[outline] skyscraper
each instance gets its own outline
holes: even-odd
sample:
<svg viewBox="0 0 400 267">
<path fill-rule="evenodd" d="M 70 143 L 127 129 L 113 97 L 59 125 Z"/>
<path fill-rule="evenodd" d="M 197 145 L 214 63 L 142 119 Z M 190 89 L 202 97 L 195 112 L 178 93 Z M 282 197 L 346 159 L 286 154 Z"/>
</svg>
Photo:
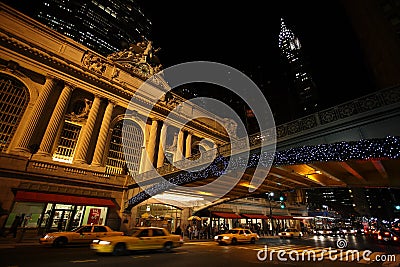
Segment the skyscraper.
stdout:
<svg viewBox="0 0 400 267">
<path fill-rule="evenodd" d="M 6 3 L 55 30 L 76 41 L 103 55 L 107 55 L 112 53 L 129 47 L 130 44 L 140 42 L 144 38 L 150 37 L 151 26 L 151 22 L 142 12 L 135 0 L 53 0 L 39 1 L 35 0 L 31 1 L 18 1 L 6 0 Z"/>
<path fill-rule="evenodd" d="M 297 98 L 298 104 L 298 108 L 301 114 L 305 115 L 316 111 L 317 106 L 318 104 L 316 87 L 308 70 L 299 39 L 294 34 L 286 25 L 283 19 L 281 19 L 281 27 L 279 35 L 279 47 L 283 56 L 287 60 L 292 86 Z"/>
<path fill-rule="evenodd" d="M 358 215 L 355 209 L 356 205 L 353 198 L 353 192 L 351 188 L 345 188 L 347 187 L 339 188 L 341 187 L 335 188 L 324 187 L 322 188 L 315 188 L 306 190 L 307 203 L 310 211 L 311 212 L 318 210 L 322 210 L 326 208 L 337 213 L 342 217 L 345 218 L 349 217 L 353 215 Z"/>
</svg>

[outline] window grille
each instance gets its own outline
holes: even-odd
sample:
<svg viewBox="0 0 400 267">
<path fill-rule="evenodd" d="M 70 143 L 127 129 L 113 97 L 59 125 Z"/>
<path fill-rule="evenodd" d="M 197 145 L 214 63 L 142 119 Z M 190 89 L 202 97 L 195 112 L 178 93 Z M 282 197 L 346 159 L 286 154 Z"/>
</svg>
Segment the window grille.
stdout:
<svg viewBox="0 0 400 267">
<path fill-rule="evenodd" d="M 142 151 L 143 139 L 143 133 L 139 125 L 132 121 L 128 120 L 121 121 L 120 121 L 115 124 L 112 133 L 108 155 L 106 166 L 106 172 L 110 174 L 122 174 L 125 168 L 129 166 L 129 171 L 131 175 L 138 173 L 140 165 Z M 122 130 L 124 126 L 124 145 L 122 142 Z"/>
<path fill-rule="evenodd" d="M 7 75 L 0 74 L 0 151 L 5 151 L 8 147 L 11 141 L 17 127 L 23 115 L 29 101 L 29 93 L 27 88 L 19 81 Z"/>
<path fill-rule="evenodd" d="M 76 124 L 71 123 L 65 120 L 64 124 L 56 151 L 53 155 L 53 159 L 57 161 L 72 163 L 72 162 L 74 155 L 76 146 L 81 129 L 81 126 Z"/>
</svg>

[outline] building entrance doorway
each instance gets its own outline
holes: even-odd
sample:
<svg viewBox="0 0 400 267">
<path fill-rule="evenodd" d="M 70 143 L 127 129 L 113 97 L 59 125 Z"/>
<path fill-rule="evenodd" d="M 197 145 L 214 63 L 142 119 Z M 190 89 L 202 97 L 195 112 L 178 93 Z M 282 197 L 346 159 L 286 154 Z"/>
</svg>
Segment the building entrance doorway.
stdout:
<svg viewBox="0 0 400 267">
<path fill-rule="evenodd" d="M 79 226 L 79 221 L 81 215 L 79 211 L 80 211 L 81 206 L 70 205 L 60 204 L 48 204 L 45 213 L 44 211 L 43 221 L 45 226 L 46 232 L 51 231 L 67 231 Z M 79 218 L 75 218 L 78 216 Z"/>
</svg>

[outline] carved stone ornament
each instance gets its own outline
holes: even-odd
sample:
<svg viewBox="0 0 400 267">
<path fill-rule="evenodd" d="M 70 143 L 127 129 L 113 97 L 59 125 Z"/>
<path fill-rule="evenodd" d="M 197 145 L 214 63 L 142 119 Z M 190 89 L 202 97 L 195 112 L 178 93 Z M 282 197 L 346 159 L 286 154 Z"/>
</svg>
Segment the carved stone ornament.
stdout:
<svg viewBox="0 0 400 267">
<path fill-rule="evenodd" d="M 66 115 L 67 119 L 68 119 L 71 121 L 78 122 L 82 122 L 87 120 L 92 104 L 92 101 L 88 100 L 89 99 L 84 99 L 85 106 L 79 114 L 75 114 L 75 112 L 71 112 L 71 113 Z"/>
<path fill-rule="evenodd" d="M 151 41 L 147 40 L 144 37 L 142 41 L 135 44 L 131 44 L 129 48 L 121 51 L 115 52 L 107 56 L 108 59 L 123 66 L 126 69 L 133 72 L 141 77 L 146 78 L 146 79 L 150 77 L 161 70 L 162 66 L 159 62 L 158 58 L 154 54 L 160 50 L 160 48 L 154 49 Z"/>
<path fill-rule="evenodd" d="M 83 56 L 82 61 L 82 65 L 88 69 L 97 73 L 98 74 L 102 75 L 106 69 L 106 63 L 99 57 L 89 52 L 88 52 Z"/>
<path fill-rule="evenodd" d="M 169 108 L 173 109 L 181 103 L 181 101 L 175 96 L 169 92 L 168 92 L 162 96 L 160 100 L 161 102 L 162 103 Z"/>
</svg>

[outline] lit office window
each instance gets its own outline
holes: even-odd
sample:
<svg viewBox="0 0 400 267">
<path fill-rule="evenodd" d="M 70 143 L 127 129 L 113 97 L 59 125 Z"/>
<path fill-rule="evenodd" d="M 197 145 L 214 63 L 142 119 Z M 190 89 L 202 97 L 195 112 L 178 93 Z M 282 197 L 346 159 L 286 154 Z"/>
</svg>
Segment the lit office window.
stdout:
<svg viewBox="0 0 400 267">
<path fill-rule="evenodd" d="M 78 140 L 79 134 L 81 130 L 81 126 L 76 124 L 71 123 L 66 121 L 64 124 L 56 151 L 53 155 L 53 160 L 58 161 L 70 163 L 72 163 L 73 158 L 74 156 L 76 145 Z"/>
<path fill-rule="evenodd" d="M 122 174 L 126 166 L 128 166 L 131 175 L 137 174 L 139 170 L 142 151 L 143 139 L 143 133 L 139 125 L 132 121 L 128 120 L 121 120 L 115 124 L 112 133 L 106 166 L 106 172 L 112 174 Z M 123 141 L 122 134 L 122 130 L 124 130 L 124 144 Z"/>
<path fill-rule="evenodd" d="M 14 134 L 18 124 L 26 108 L 29 101 L 29 93 L 26 87 L 22 83 L 15 79 L 7 75 L 0 74 L 0 151 L 5 151 L 8 147 Z"/>
</svg>

